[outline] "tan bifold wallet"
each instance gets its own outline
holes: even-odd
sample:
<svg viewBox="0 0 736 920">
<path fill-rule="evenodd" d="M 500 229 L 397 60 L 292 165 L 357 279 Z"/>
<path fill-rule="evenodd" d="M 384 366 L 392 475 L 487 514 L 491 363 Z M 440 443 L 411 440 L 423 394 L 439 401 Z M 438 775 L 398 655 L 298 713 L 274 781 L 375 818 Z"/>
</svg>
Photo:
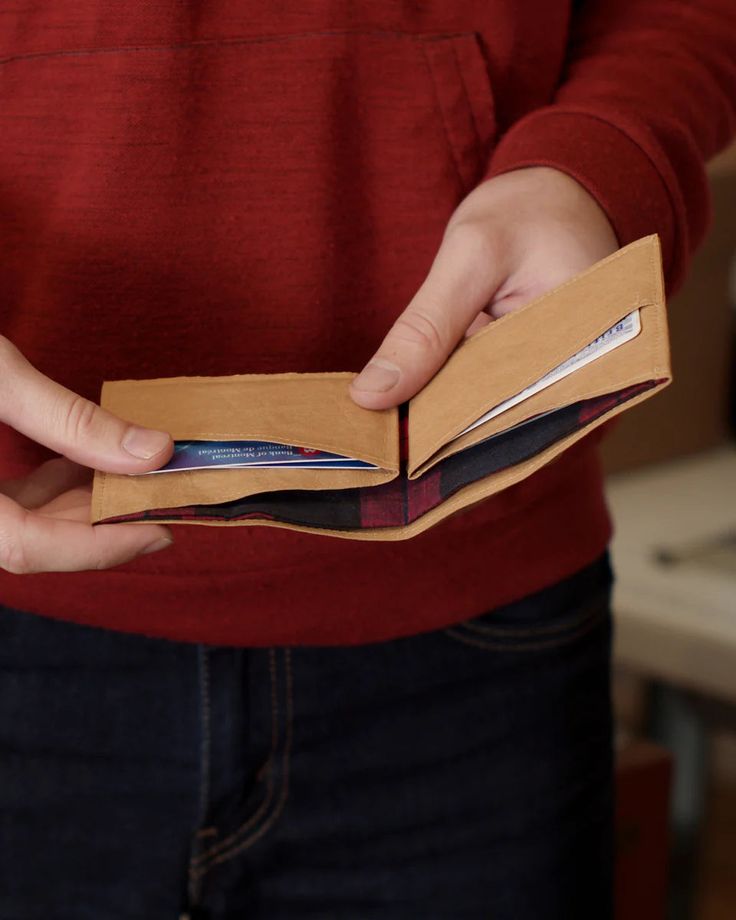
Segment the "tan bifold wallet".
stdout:
<svg viewBox="0 0 736 920">
<path fill-rule="evenodd" d="M 400 410 L 372 411 L 360 408 L 349 398 L 348 385 L 353 373 L 325 373 L 186 377 L 106 382 L 100 403 L 109 411 L 138 424 L 170 432 L 180 448 L 220 463 L 242 463 L 235 467 L 177 469 L 133 476 L 96 473 L 92 505 L 92 523 L 153 521 L 224 526 L 269 525 L 354 539 L 395 540 L 414 536 L 448 516 L 528 477 L 599 425 L 656 393 L 670 382 L 671 374 L 659 242 L 653 235 L 633 243 L 553 291 L 494 322 L 463 343 L 426 387 Z M 277 466 L 258 466 L 265 454 L 252 451 L 253 442 L 267 442 Z M 206 442 L 237 442 L 216 449 Z"/>
</svg>

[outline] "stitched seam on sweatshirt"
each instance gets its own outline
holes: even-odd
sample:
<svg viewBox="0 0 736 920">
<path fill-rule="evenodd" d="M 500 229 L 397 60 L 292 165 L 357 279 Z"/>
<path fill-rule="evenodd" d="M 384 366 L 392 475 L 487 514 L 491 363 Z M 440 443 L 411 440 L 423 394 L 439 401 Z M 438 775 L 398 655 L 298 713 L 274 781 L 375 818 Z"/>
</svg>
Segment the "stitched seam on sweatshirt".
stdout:
<svg viewBox="0 0 736 920">
<path fill-rule="evenodd" d="M 344 37 L 353 36 L 378 39 L 404 40 L 420 42 L 424 40 L 435 41 L 455 38 L 468 34 L 463 32 L 428 34 L 386 30 L 358 30 L 320 30 L 247 37 L 202 39 L 186 42 L 123 45 L 98 48 L 59 49 L 51 51 L 28 52 L 0 58 L 0 65 L 22 61 L 58 57 L 77 57 L 110 54 L 177 51 L 197 48 L 226 47 L 296 41 L 312 38 L 325 37 Z"/>
<path fill-rule="evenodd" d="M 451 45 L 451 51 L 455 66 L 462 89 L 464 97 L 467 103 L 467 107 L 475 136 L 475 151 L 477 155 L 482 147 L 481 132 L 475 107 L 473 103 L 468 84 L 465 75 L 461 60 L 454 42 Z"/>
<path fill-rule="evenodd" d="M 555 105 L 554 108 L 548 108 L 531 113 L 529 117 L 529 121 L 557 116 L 581 116 L 595 121 L 611 129 L 619 134 L 643 156 L 659 180 L 673 215 L 673 255 L 681 246 L 680 240 L 682 233 L 677 217 L 680 211 L 676 198 L 669 186 L 654 158 L 638 139 L 630 134 L 627 130 L 608 118 L 582 107 L 571 105 Z M 515 129 L 520 121 L 509 127 L 509 134 Z M 521 166 L 527 163 L 528 158 L 525 158 L 516 165 Z M 535 165 L 530 160 L 529 165 Z"/>
<path fill-rule="evenodd" d="M 438 89 L 434 68 L 424 45 L 422 43 L 421 50 L 431 85 L 435 108 L 442 126 L 446 144 L 461 191 L 467 192 L 467 185 L 463 177 L 459 155 L 452 140 Z"/>
</svg>

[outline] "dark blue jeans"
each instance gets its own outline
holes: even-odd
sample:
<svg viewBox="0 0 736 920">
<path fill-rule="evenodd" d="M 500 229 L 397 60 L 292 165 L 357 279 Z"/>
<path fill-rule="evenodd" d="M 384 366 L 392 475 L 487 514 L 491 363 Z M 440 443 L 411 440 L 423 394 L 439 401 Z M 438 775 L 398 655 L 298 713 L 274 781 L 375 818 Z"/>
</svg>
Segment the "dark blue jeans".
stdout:
<svg viewBox="0 0 736 920">
<path fill-rule="evenodd" d="M 362 647 L 241 650 L 177 644 L 55 622 L 0 607 L 0 920 L 176 920 L 180 915 L 211 920 L 309 917 L 330 920 L 460 920 L 604 920 L 611 915 L 612 762 L 609 694 L 610 570 L 605 558 L 551 589 L 448 630 Z"/>
</svg>

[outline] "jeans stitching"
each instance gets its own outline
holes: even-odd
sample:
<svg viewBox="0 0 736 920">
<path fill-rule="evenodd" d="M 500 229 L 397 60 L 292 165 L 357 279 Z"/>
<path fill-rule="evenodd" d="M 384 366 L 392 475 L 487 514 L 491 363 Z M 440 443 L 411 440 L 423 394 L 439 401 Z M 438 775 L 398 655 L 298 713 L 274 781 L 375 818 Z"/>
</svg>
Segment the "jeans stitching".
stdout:
<svg viewBox="0 0 736 920">
<path fill-rule="evenodd" d="M 268 774 L 266 794 L 256 811 L 233 832 L 229 836 L 218 842 L 192 860 L 191 870 L 194 875 L 201 875 L 208 870 L 204 864 L 214 861 L 216 857 L 230 846 L 236 843 L 242 835 L 255 827 L 268 811 L 273 798 L 275 789 L 273 764 L 278 744 L 278 729 L 279 709 L 277 691 L 276 656 L 274 649 L 269 649 L 269 670 L 271 686 L 271 717 L 272 721 L 271 748 L 268 758 Z"/>
<path fill-rule="evenodd" d="M 519 643 L 514 644 L 495 642 L 473 638 L 463 634 L 452 627 L 443 631 L 447 636 L 459 642 L 485 650 L 511 653 L 515 652 L 538 651 L 561 647 L 571 643 L 584 636 L 598 625 L 606 620 L 608 616 L 608 609 L 605 609 L 582 623 L 578 629 L 561 637 L 541 642 Z"/>
<path fill-rule="evenodd" d="M 247 838 L 228 851 L 222 853 L 209 864 L 202 872 L 206 872 L 211 867 L 229 860 L 254 844 L 274 825 L 283 812 L 289 793 L 289 773 L 291 749 L 293 738 L 293 680 L 290 649 L 286 649 L 284 653 L 286 682 L 286 722 L 282 760 L 282 785 L 280 794 L 275 806 L 267 820 Z"/>
<path fill-rule="evenodd" d="M 547 635 L 553 635 L 564 632 L 583 623 L 590 618 L 597 616 L 600 612 L 600 606 L 602 602 L 607 610 L 607 593 L 586 604 L 584 609 L 560 622 L 526 629 L 489 624 L 476 623 L 472 621 L 468 621 L 457 624 L 452 628 L 457 630 L 464 629 L 494 637 L 499 639 L 506 638 L 522 638 Z"/>
<path fill-rule="evenodd" d="M 205 645 L 199 645 L 197 651 L 200 694 L 200 715 L 201 725 L 200 758 L 199 812 L 197 824 L 201 826 L 194 836 L 194 843 L 189 863 L 188 897 L 190 905 L 198 904 L 200 896 L 199 879 L 191 871 L 198 858 L 202 840 L 207 836 L 218 833 L 215 827 L 201 827 L 208 816 L 211 792 L 211 676 L 209 650 Z"/>
<path fill-rule="evenodd" d="M 199 804 L 199 824 L 203 823 L 207 816 L 209 808 L 211 789 L 211 679 L 209 651 L 206 646 L 200 646 L 199 655 L 201 690 L 201 705 L 202 737 L 200 749 L 200 770 L 201 774 Z"/>
</svg>

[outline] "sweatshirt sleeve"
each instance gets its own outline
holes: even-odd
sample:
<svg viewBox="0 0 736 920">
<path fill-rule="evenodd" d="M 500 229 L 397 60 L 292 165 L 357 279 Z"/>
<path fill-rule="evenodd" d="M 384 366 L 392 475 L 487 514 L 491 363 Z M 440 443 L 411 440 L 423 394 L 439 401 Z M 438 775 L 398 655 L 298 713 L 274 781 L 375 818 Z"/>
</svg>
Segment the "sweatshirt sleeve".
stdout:
<svg viewBox="0 0 736 920">
<path fill-rule="evenodd" d="M 661 236 L 666 275 L 670 291 L 682 280 L 691 254 L 707 230 L 710 211 L 705 162 L 728 143 L 736 131 L 736 0 L 590 0 L 574 5 L 565 73 L 550 104 L 522 116 L 502 137 L 491 158 L 487 177 L 525 166 L 551 166 L 571 175 L 597 199 L 610 219 L 621 245 L 655 231 Z"/>
</svg>

